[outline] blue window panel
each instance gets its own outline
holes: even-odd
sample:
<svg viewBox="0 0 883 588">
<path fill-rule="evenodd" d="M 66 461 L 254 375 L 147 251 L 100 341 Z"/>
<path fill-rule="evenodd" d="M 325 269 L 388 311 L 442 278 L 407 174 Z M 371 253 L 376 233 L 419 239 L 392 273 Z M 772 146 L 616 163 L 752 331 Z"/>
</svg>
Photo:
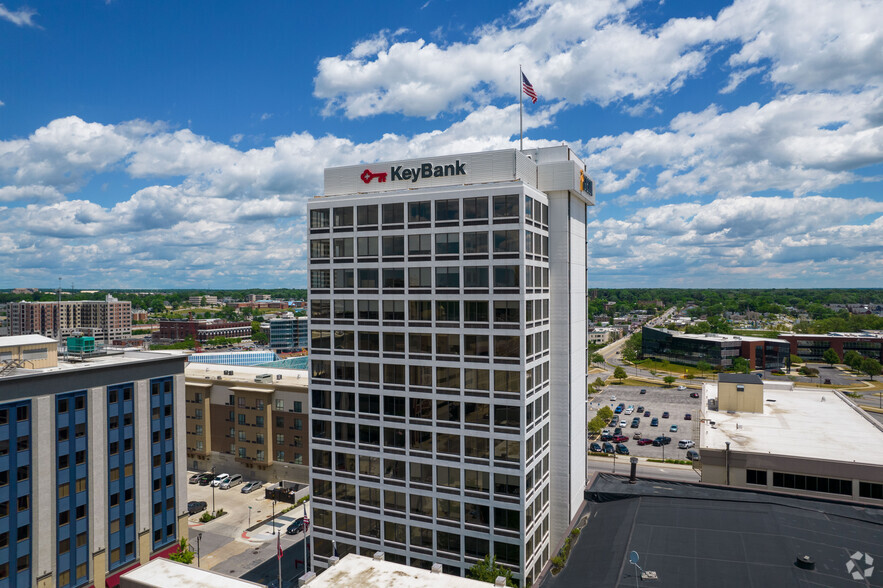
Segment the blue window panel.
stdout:
<svg viewBox="0 0 883 588">
<path fill-rule="evenodd" d="M 156 433 L 159 439 L 157 443 L 152 443 L 151 454 L 152 458 L 151 471 L 151 482 L 159 480 L 159 490 L 153 492 L 152 511 L 153 547 L 154 551 L 176 541 L 176 521 L 175 484 L 165 485 L 165 479 L 168 474 L 174 476 L 174 462 L 165 463 L 166 452 L 174 452 L 174 433 L 166 440 L 166 429 L 174 431 L 174 414 L 165 417 L 166 407 L 174 407 L 174 381 L 172 377 L 154 379 L 150 381 L 151 425 L 151 434 Z M 159 418 L 153 419 L 154 408 L 158 411 Z M 173 504 L 172 509 L 166 505 L 170 498 Z"/>
<path fill-rule="evenodd" d="M 0 519 L 0 531 L 9 533 L 9 541 L 7 547 L 0 549 L 0 561 L 9 562 L 9 576 L 0 582 L 0 587 L 24 585 L 31 585 L 33 559 L 31 551 L 33 533 L 31 483 L 33 472 L 30 468 L 31 460 L 30 449 L 33 445 L 33 440 L 29 438 L 28 449 L 17 451 L 17 442 L 20 437 L 30 436 L 31 405 L 30 400 L 0 404 L 0 411 L 5 411 L 6 425 L 0 426 L 0 440 L 8 442 L 8 453 L 0 459 L 0 470 L 7 472 L 9 483 L 0 489 L 0 501 L 9 502 L 9 515 Z M 17 562 L 20 557 L 29 557 L 29 566 L 20 572 L 17 571 Z M 29 467 L 27 479 L 18 481 L 18 471 L 19 467 Z M 18 536 L 19 529 L 27 528 L 28 532 L 27 538 L 19 541 Z M 27 496 L 27 507 L 19 511 L 18 500 Z M 20 413 L 24 420 L 17 420 Z"/>
<path fill-rule="evenodd" d="M 58 464 L 67 459 L 67 467 L 59 467 L 56 476 L 57 524 L 56 539 L 56 578 L 62 572 L 69 572 L 69 583 L 64 585 L 59 584 L 59 588 L 75 587 L 87 584 L 89 577 L 89 542 L 88 529 L 89 523 L 88 500 L 88 460 L 87 393 L 85 390 L 58 395 L 55 400 L 56 428 L 56 451 Z M 68 441 L 58 441 L 58 430 L 64 427 L 68 427 Z M 61 496 L 59 490 L 61 485 L 68 483 L 68 496 Z M 61 512 L 67 512 L 69 518 L 67 524 L 61 525 Z M 61 553 L 61 543 L 66 540 L 69 545 L 69 552 Z M 76 425 L 81 425 L 84 435 L 76 437 Z M 76 578 L 77 567 L 84 564 L 84 572 Z M 77 536 L 85 538 L 84 545 L 78 546 Z M 78 454 L 83 461 L 77 464 Z M 78 509 L 82 516 L 77 517 Z"/>
<path fill-rule="evenodd" d="M 135 503 L 134 450 L 123 451 L 126 438 L 131 440 L 134 449 L 134 425 L 124 425 L 127 416 L 134 423 L 134 383 L 127 383 L 107 388 L 107 405 L 108 421 L 115 417 L 118 425 L 116 429 L 109 429 L 108 442 L 108 493 L 118 495 L 118 505 L 109 507 L 108 516 L 109 524 L 116 521 L 119 530 L 109 534 L 108 557 L 108 569 L 113 571 L 135 560 L 137 553 L 135 522 Z M 111 481 L 109 477 L 112 469 L 118 469 L 120 475 L 117 480 Z M 110 454 L 110 443 L 117 443 L 117 454 Z M 125 476 L 125 465 L 132 465 L 132 475 Z M 133 548 L 130 554 L 126 556 L 126 544 L 131 544 Z M 131 490 L 132 499 L 127 501 L 125 497 L 127 489 Z M 130 525 L 125 525 L 126 515 L 132 515 Z M 110 402 L 114 397 L 117 402 Z M 125 400 L 127 395 L 131 400 Z"/>
</svg>

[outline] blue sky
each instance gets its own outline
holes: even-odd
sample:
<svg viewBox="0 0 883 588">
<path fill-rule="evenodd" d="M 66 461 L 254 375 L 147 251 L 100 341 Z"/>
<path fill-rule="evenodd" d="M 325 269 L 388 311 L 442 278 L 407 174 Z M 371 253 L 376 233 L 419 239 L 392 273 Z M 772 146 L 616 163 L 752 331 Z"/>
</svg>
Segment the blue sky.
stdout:
<svg viewBox="0 0 883 588">
<path fill-rule="evenodd" d="M 525 109 L 525 146 L 568 143 L 585 159 L 598 187 L 597 202 L 589 217 L 589 280 L 591 287 L 882 287 L 883 270 L 883 3 L 873 0 L 743 0 L 712 2 L 615 0 L 498 2 L 439 0 L 372 3 L 104 1 L 30 2 L 3 0 L 0 17 L 0 288 L 75 284 L 77 288 L 302 287 L 306 285 L 305 201 L 321 191 L 324 166 L 515 147 L 518 140 L 518 65 L 522 63 L 541 100 Z"/>
</svg>

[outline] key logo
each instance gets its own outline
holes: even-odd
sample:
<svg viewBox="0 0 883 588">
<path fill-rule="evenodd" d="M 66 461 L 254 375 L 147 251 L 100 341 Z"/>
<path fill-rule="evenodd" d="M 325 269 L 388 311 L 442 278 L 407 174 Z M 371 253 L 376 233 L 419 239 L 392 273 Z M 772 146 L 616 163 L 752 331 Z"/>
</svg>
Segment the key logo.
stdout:
<svg viewBox="0 0 883 588">
<path fill-rule="evenodd" d="M 369 169 L 365 169 L 362 173 L 360 177 L 364 183 L 369 184 L 373 178 L 377 178 L 379 183 L 383 183 L 387 181 L 387 172 L 372 173 Z"/>
</svg>

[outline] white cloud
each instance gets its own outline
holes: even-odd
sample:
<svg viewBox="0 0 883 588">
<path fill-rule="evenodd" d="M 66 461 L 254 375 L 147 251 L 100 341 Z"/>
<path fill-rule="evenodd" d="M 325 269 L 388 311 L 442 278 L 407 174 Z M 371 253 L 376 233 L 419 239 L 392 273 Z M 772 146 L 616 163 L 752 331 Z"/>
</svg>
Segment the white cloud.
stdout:
<svg viewBox="0 0 883 588">
<path fill-rule="evenodd" d="M 26 26 L 29 27 L 38 27 L 40 26 L 33 22 L 33 16 L 37 15 L 36 11 L 27 7 L 23 7 L 16 11 L 6 8 L 4 4 L 0 3 L 0 19 L 6 20 L 20 27 Z"/>
</svg>

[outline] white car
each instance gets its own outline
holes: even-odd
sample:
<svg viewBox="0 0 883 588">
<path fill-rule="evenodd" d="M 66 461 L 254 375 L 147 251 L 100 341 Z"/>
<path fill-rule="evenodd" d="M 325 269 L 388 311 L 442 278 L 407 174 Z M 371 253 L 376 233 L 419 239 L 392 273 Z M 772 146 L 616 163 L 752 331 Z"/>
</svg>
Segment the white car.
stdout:
<svg viewBox="0 0 883 588">
<path fill-rule="evenodd" d="M 616 396 L 614 395 L 613 394 L 610 398 L 611 401 L 616 401 Z"/>
<path fill-rule="evenodd" d="M 227 481 L 230 477 L 230 475 L 226 473 L 222 473 L 217 475 L 211 482 L 211 486 L 215 487 L 219 487 L 223 482 Z"/>
<path fill-rule="evenodd" d="M 625 428 L 627 425 L 627 421 L 623 420 L 622 419 L 619 423 L 619 427 L 621 428 Z"/>
<path fill-rule="evenodd" d="M 624 414 L 629 415 L 631 415 L 634 411 L 632 407 L 628 407 L 624 412 Z"/>
<path fill-rule="evenodd" d="M 682 391 L 686 390 L 686 386 L 683 385 L 679 385 L 677 389 L 678 391 Z"/>
<path fill-rule="evenodd" d="M 678 443 L 678 448 L 681 449 L 689 449 L 694 447 L 695 446 L 695 442 L 691 440 L 680 440 Z"/>
</svg>

